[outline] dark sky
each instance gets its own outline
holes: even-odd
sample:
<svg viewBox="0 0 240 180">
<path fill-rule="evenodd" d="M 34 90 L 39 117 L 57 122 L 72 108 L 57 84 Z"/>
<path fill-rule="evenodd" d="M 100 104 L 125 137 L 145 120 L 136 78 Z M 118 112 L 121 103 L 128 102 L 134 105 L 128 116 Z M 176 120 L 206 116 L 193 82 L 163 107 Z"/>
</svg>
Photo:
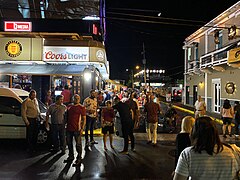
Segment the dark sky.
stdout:
<svg viewBox="0 0 240 180">
<path fill-rule="evenodd" d="M 172 1 L 168 0 L 130 0 L 126 1 L 120 0 L 106 0 L 106 8 L 107 36 L 106 43 L 107 57 L 110 63 L 110 79 L 123 79 L 127 76 L 126 69 L 129 68 L 133 68 L 137 65 L 142 65 L 142 45 L 144 41 L 147 61 L 147 67 L 158 69 L 166 69 L 168 75 L 174 78 L 177 77 L 183 77 L 184 53 L 182 49 L 184 39 L 201 27 L 210 21 L 218 15 L 239 1 L 233 0 L 204 0 L 200 1 L 186 0 L 178 0 Z M 165 18 L 191 20 L 193 21 L 166 20 L 143 17 L 144 16 L 157 17 L 158 12 L 162 13 L 160 17 Z M 151 21 L 155 23 L 152 23 L 141 22 L 145 20 Z M 160 22 L 169 23 L 174 23 L 171 25 L 158 23 Z"/>
</svg>

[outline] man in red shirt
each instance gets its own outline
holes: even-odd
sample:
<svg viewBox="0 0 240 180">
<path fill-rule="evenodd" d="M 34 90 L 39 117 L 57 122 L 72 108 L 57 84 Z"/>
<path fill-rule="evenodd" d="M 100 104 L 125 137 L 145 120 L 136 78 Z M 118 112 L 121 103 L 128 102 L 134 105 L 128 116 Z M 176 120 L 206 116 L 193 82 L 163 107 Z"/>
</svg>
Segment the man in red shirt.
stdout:
<svg viewBox="0 0 240 180">
<path fill-rule="evenodd" d="M 77 94 L 75 94 L 73 98 L 73 104 L 68 105 L 67 116 L 67 127 L 66 131 L 67 139 L 67 143 L 69 151 L 69 155 L 66 161 L 69 162 L 70 160 L 70 162 L 74 159 L 73 142 L 73 137 L 75 138 L 76 144 L 76 150 L 78 154 L 76 159 L 75 164 L 77 166 L 81 164 L 82 146 L 81 136 L 83 131 L 85 127 L 86 121 L 86 108 L 80 104 L 80 96 Z"/>
<path fill-rule="evenodd" d="M 147 144 L 153 144 L 153 146 L 156 146 L 157 142 L 157 133 L 158 119 L 158 115 L 161 111 L 160 105 L 156 103 L 153 101 L 155 97 L 154 95 L 150 95 L 150 100 L 149 102 L 145 104 L 145 108 L 144 111 L 147 112 L 147 128 L 148 140 Z M 152 139 L 152 135 L 153 133 L 153 137 Z"/>
</svg>

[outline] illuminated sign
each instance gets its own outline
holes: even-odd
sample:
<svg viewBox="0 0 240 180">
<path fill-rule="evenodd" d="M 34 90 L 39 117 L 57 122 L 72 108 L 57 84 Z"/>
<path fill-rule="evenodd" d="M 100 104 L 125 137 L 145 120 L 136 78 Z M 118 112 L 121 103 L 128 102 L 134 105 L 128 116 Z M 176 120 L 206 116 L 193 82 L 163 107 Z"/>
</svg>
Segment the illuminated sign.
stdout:
<svg viewBox="0 0 240 180">
<path fill-rule="evenodd" d="M 48 46 L 44 46 L 43 51 L 43 60 L 46 61 L 62 62 L 67 61 L 72 61 L 76 62 L 83 61 L 89 61 L 89 47 L 64 47 Z"/>
<path fill-rule="evenodd" d="M 228 94 L 233 94 L 235 92 L 236 88 L 236 87 L 235 83 L 231 82 L 227 82 L 225 86 L 225 90 L 227 93 Z"/>
<path fill-rule="evenodd" d="M 32 30 L 32 23 L 30 22 L 17 22 L 9 21 L 5 21 L 4 24 L 4 31 L 14 31 L 19 32 L 17 31 L 24 32 L 31 32 Z"/>
<path fill-rule="evenodd" d="M 105 57 L 104 59 L 105 54 L 102 50 L 98 50 L 96 53 L 96 56 L 99 61 L 104 61 Z"/>
<path fill-rule="evenodd" d="M 5 52 L 6 52 L 8 56 L 13 57 L 13 58 L 18 56 L 20 55 L 22 51 L 22 47 L 21 43 L 15 40 L 10 40 L 12 41 L 8 41 L 8 42 L 5 46 Z"/>
</svg>

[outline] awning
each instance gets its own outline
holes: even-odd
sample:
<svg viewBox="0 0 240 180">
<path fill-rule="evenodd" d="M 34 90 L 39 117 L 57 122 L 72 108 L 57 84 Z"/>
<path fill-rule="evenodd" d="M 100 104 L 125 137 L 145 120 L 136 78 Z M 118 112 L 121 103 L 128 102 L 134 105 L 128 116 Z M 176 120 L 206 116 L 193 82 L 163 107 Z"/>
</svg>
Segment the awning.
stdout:
<svg viewBox="0 0 240 180">
<path fill-rule="evenodd" d="M 59 64 L 55 65 L 47 64 L 36 64 L 30 65 L 23 64 L 25 65 L 17 64 L 0 64 L 0 74 L 20 74 L 39 75 L 78 75 L 87 67 L 84 65 L 67 65 Z"/>
</svg>

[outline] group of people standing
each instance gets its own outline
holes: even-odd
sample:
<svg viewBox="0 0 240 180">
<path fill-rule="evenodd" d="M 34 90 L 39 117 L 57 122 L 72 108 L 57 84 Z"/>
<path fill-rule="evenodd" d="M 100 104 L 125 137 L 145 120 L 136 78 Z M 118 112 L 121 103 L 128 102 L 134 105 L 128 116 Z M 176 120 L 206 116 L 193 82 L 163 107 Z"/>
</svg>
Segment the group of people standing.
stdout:
<svg viewBox="0 0 240 180">
<path fill-rule="evenodd" d="M 224 139 L 225 137 L 226 139 L 228 134 L 230 138 L 231 136 L 232 138 L 232 128 L 231 124 L 234 123 L 235 125 L 235 131 L 234 133 L 236 138 L 238 138 L 239 134 L 240 116 L 240 106 L 239 101 L 235 101 L 234 104 L 234 106 L 231 105 L 229 100 L 227 99 L 225 99 L 221 108 L 220 113 L 223 124 L 222 129 Z M 200 95 L 199 94 L 198 99 L 195 104 L 195 118 L 201 117 L 205 115 L 206 115 L 206 105 L 204 101 L 202 99 Z"/>
</svg>

